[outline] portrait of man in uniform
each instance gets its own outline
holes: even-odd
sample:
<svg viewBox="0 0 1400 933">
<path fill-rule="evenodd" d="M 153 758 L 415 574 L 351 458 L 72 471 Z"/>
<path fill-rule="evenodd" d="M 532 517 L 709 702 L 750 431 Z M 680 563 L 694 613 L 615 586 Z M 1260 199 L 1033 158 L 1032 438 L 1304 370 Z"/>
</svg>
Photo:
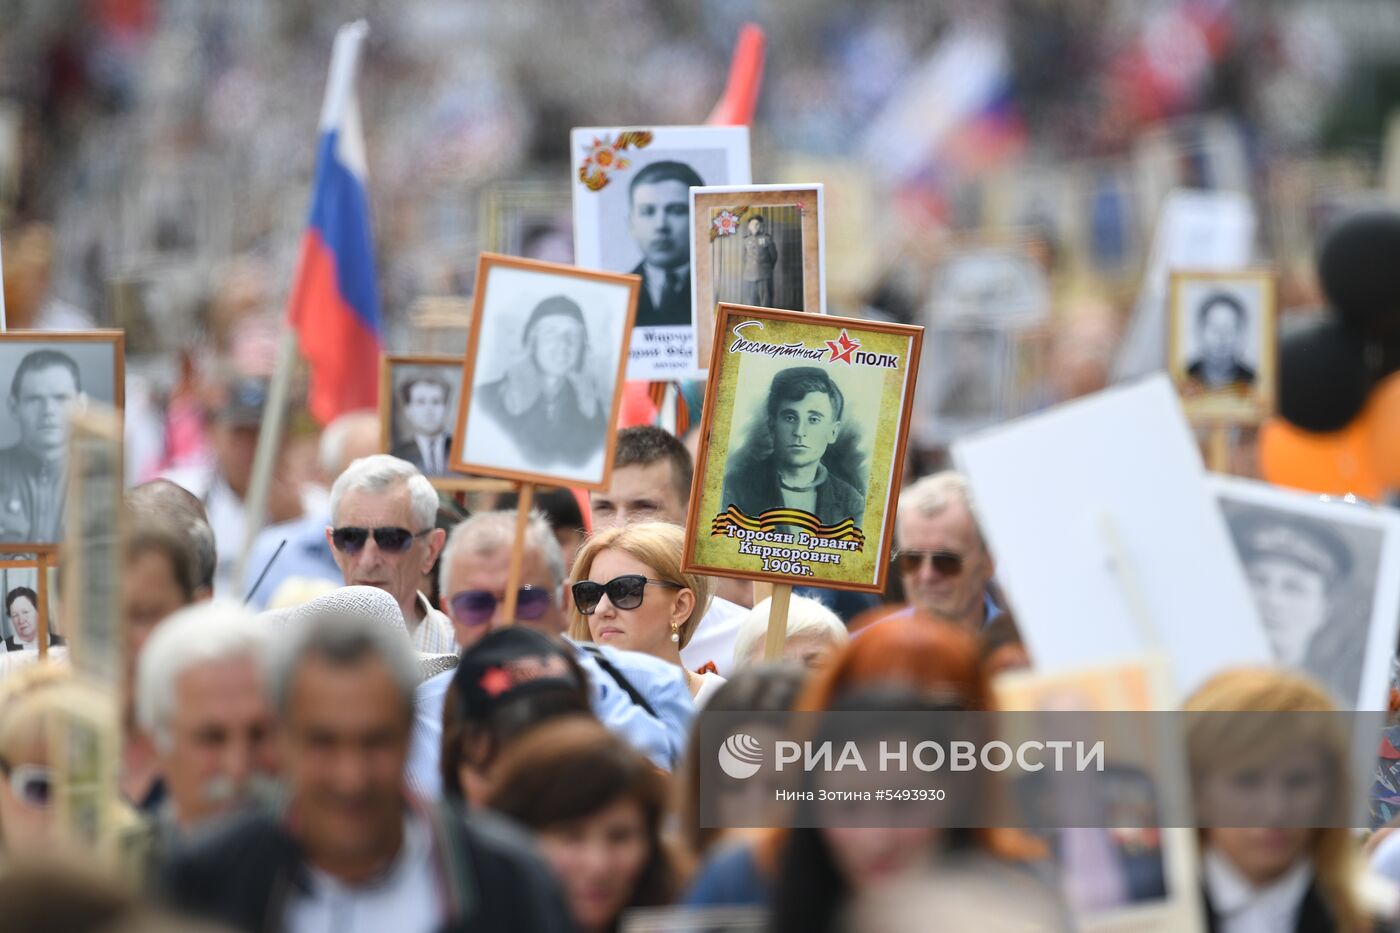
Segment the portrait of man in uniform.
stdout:
<svg viewBox="0 0 1400 933">
<path fill-rule="evenodd" d="M 62 350 L 46 347 L 26 352 L 13 376 L 7 400 L 7 409 L 18 430 L 18 441 L 0 451 L 0 541 L 48 543 L 61 539 L 67 481 L 68 407 L 85 402 L 80 368 L 72 356 Z"/>
<path fill-rule="evenodd" d="M 751 518 L 776 508 L 797 509 L 816 516 L 819 522 L 828 526 L 853 517 L 859 524 L 865 511 L 865 477 L 862 459 L 848 430 L 843 437 L 844 395 L 825 369 L 812 366 L 796 366 L 778 372 L 770 383 L 762 412 L 742 450 L 732 457 L 724 479 L 722 498 L 723 506 L 734 505 Z"/>
<path fill-rule="evenodd" d="M 742 304 L 761 307 L 774 307 L 774 272 L 778 257 L 778 251 L 772 235 L 767 231 L 764 216 L 755 214 L 747 220 L 743 244 L 744 261 L 742 274 L 743 286 Z"/>
</svg>

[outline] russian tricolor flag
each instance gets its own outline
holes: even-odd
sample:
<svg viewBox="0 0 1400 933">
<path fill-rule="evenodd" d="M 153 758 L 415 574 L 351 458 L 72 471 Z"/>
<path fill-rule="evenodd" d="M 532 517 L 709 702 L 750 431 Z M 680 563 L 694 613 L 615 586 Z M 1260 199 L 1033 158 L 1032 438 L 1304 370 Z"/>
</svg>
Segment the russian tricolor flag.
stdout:
<svg viewBox="0 0 1400 933">
<path fill-rule="evenodd" d="M 319 125 L 319 144 L 309 221 L 302 245 L 289 311 L 289 322 L 297 333 L 300 350 L 310 368 L 310 411 L 323 426 L 345 411 L 378 407 L 378 375 L 382 336 L 366 178 L 366 158 L 354 83 L 368 27 L 364 20 L 341 27 L 336 36 L 327 88 Z"/>
</svg>

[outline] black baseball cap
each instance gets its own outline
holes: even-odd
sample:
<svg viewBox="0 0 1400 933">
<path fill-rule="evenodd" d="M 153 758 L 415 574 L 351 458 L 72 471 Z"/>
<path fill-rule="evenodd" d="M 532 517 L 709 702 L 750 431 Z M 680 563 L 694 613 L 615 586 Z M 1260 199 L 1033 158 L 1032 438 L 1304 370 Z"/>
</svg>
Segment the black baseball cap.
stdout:
<svg viewBox="0 0 1400 933">
<path fill-rule="evenodd" d="M 538 631 L 520 626 L 512 626 L 490 632 L 462 653 L 453 681 L 461 711 L 466 719 L 483 719 L 507 701 L 530 694 L 550 690 L 573 691 L 586 695 L 586 686 L 576 662 L 565 645 Z"/>
</svg>

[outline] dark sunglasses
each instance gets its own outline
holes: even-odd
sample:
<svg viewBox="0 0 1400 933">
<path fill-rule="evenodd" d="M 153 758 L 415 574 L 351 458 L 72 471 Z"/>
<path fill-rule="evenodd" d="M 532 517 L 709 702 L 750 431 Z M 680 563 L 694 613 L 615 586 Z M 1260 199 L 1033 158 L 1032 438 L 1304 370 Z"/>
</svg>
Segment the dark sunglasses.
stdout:
<svg viewBox="0 0 1400 933">
<path fill-rule="evenodd" d="M 362 550 L 371 534 L 379 549 L 384 552 L 397 554 L 406 552 L 416 538 L 428 534 L 435 529 L 430 528 L 416 533 L 401 527 L 379 527 L 371 529 L 361 527 L 348 526 L 333 529 L 331 533 L 332 542 L 337 550 L 350 554 L 355 554 Z"/>
<path fill-rule="evenodd" d="M 468 590 L 459 592 L 449 598 L 448 602 L 454 618 L 462 624 L 474 627 L 488 623 L 494 614 L 499 601 L 493 593 L 482 590 Z M 526 585 L 518 590 L 515 614 L 517 620 L 531 621 L 538 620 L 550 607 L 552 601 L 550 590 Z"/>
<path fill-rule="evenodd" d="M 920 570 L 926 560 L 930 560 L 935 571 L 946 577 L 955 577 L 961 573 L 964 565 L 964 558 L 959 554 L 942 550 L 899 549 L 892 554 L 892 559 L 901 573 L 906 574 L 915 573 Z"/>
<path fill-rule="evenodd" d="M 634 609 L 641 605 L 644 598 L 645 586 L 649 583 L 679 589 L 685 589 L 680 584 L 647 578 L 640 574 L 629 574 L 616 577 L 604 584 L 588 581 L 581 581 L 573 584 L 571 589 L 575 605 L 582 615 L 592 615 L 605 593 L 613 606 L 619 609 Z"/>
</svg>

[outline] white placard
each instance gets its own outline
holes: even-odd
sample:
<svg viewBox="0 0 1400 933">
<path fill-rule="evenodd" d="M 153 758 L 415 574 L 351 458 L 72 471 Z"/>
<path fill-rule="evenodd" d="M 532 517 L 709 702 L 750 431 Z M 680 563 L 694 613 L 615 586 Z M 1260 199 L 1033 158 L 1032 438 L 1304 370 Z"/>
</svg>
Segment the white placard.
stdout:
<svg viewBox="0 0 1400 933">
<path fill-rule="evenodd" d="M 954 444 L 953 461 L 969 477 L 978 521 L 996 559 L 997 575 L 1038 670 L 1050 672 L 1140 658 L 1156 647 L 1167 654 L 1179 696 L 1184 696 L 1224 666 L 1269 663 L 1272 655 L 1227 528 L 1208 487 L 1198 449 L 1167 377 L 1159 375 L 1001 426 Z"/>
</svg>

